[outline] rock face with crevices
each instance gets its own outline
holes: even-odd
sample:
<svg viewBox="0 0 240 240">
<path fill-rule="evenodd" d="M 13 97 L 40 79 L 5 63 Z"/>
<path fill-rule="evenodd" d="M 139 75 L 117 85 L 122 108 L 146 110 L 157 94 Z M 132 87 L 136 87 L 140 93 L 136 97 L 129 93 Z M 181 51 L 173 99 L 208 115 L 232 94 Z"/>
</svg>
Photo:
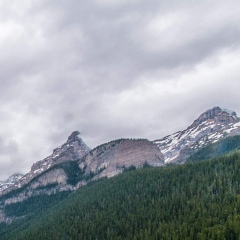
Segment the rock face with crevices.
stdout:
<svg viewBox="0 0 240 240">
<path fill-rule="evenodd" d="M 146 163 L 150 165 L 157 166 L 164 166 L 163 156 L 159 149 L 151 142 L 145 139 L 119 139 L 99 146 L 91 151 L 83 158 L 79 161 L 79 165 L 81 169 L 85 169 L 87 175 L 91 172 L 95 174 L 95 178 L 107 177 L 111 177 L 123 171 L 123 169 L 128 168 L 132 166 L 139 167 L 143 166 Z"/>
<path fill-rule="evenodd" d="M 63 169 L 54 169 L 50 171 L 49 171 L 44 174 L 41 175 L 29 183 L 23 190 L 24 191 L 18 191 L 20 192 L 13 195 L 15 196 L 6 199 L 5 201 L 4 199 L 4 204 L 10 204 L 23 201 L 24 200 L 30 197 L 35 196 L 42 194 L 48 194 L 55 193 L 55 191 L 61 189 L 61 186 L 66 186 L 67 182 L 67 176 Z M 56 186 L 55 188 L 43 189 L 46 187 L 52 184 Z"/>
</svg>

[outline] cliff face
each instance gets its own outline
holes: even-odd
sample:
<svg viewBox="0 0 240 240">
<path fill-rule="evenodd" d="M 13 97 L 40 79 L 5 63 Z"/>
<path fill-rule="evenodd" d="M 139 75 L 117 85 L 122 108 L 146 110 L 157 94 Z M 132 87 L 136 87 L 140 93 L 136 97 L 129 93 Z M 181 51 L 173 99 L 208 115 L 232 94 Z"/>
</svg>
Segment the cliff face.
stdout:
<svg viewBox="0 0 240 240">
<path fill-rule="evenodd" d="M 81 169 L 85 169 L 86 173 L 87 174 L 91 172 L 96 174 L 95 178 L 105 177 L 110 177 L 122 172 L 124 168 L 127 168 L 131 166 L 140 167 L 147 163 L 154 166 L 160 166 L 164 165 L 163 156 L 159 149 L 152 142 L 143 139 L 139 140 L 120 139 L 102 145 L 92 150 L 92 151 L 79 161 L 79 165 Z"/>
</svg>

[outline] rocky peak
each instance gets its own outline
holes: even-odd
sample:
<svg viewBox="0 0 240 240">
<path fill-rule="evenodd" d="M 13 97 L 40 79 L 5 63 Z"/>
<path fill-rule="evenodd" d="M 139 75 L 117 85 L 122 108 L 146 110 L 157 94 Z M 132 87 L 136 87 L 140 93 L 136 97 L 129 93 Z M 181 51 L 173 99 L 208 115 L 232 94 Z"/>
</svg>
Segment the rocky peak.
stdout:
<svg viewBox="0 0 240 240">
<path fill-rule="evenodd" d="M 33 165 L 30 172 L 23 176 L 20 180 L 15 182 L 13 186 L 5 191 L 4 193 L 11 190 L 15 188 L 18 188 L 26 184 L 34 178 L 42 173 L 51 167 L 57 164 L 64 162 L 77 160 L 81 158 L 87 154 L 90 150 L 90 149 L 83 141 L 79 136 L 80 133 L 78 131 L 74 131 L 68 138 L 66 142 L 62 145 L 59 147 L 54 149 L 52 154 L 46 158 L 35 163 Z M 1 190 L 0 193 L 1 195 Z"/>
<path fill-rule="evenodd" d="M 76 131 L 72 132 L 70 136 L 68 138 L 67 143 L 75 142 L 76 141 L 80 140 L 79 136 L 80 134 L 80 132 L 79 131 Z"/>
<path fill-rule="evenodd" d="M 211 122 L 209 121 L 219 124 L 226 124 L 238 122 L 240 119 L 239 117 L 238 119 L 236 112 L 221 108 L 217 106 L 213 108 L 208 110 L 203 113 L 194 121 L 192 125 L 187 128 L 189 129 L 195 127 L 203 123 L 204 122 Z"/>
<path fill-rule="evenodd" d="M 71 134 L 68 138 L 66 143 L 65 143 L 59 147 L 54 149 L 53 152 L 52 157 L 55 158 L 59 157 L 61 154 L 67 150 L 77 154 L 76 157 L 77 158 L 84 156 L 84 155 L 90 151 L 90 149 L 83 141 L 80 137 L 79 138 L 80 133 L 79 131 L 75 131 L 71 133 Z"/>
<path fill-rule="evenodd" d="M 80 133 L 77 131 L 75 131 L 71 133 L 66 142 L 59 147 L 54 149 L 52 155 L 51 155 L 43 160 L 38 162 L 33 165 L 31 171 L 39 171 L 41 168 L 41 172 L 56 164 L 66 161 L 69 161 L 76 160 L 86 155 L 90 150 L 90 149 L 83 141 L 79 136 Z"/>
<path fill-rule="evenodd" d="M 19 173 L 16 173 L 14 174 L 8 178 L 8 181 L 14 182 L 14 181 L 19 179 L 23 177 L 23 174 Z"/>
<path fill-rule="evenodd" d="M 236 112 L 232 111 L 218 107 L 213 108 L 208 110 L 201 114 L 186 130 L 180 131 L 153 142 L 159 147 L 159 148 L 163 154 L 165 163 L 174 162 L 184 162 L 189 155 L 207 145 L 208 144 L 216 142 L 223 138 L 228 136 L 239 135 L 240 133 L 240 118 L 238 118 Z"/>
<path fill-rule="evenodd" d="M 8 180 L 2 181 L 0 183 L 0 192 L 4 190 L 13 185 L 23 177 L 23 174 L 17 173 L 14 174 L 7 179 Z"/>
</svg>

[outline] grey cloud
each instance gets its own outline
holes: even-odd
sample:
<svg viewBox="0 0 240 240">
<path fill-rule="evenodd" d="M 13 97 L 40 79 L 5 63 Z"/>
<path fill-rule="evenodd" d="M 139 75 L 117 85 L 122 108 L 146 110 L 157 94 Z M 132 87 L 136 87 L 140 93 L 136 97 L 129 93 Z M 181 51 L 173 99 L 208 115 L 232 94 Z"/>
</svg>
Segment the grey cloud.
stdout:
<svg viewBox="0 0 240 240">
<path fill-rule="evenodd" d="M 9 172 L 13 171 L 14 172 L 20 172 L 21 170 L 21 162 L 22 158 L 20 157 L 19 159 L 19 154 L 18 145 L 14 140 L 10 139 L 6 139 L 0 138 L 0 152 L 1 166 L 0 164 L 1 179 L 5 179 L 5 178 L 9 177 Z"/>
<path fill-rule="evenodd" d="M 221 105 L 239 111 L 237 90 L 239 86 L 238 56 L 240 37 L 239 25 L 240 15 L 237 1 L 205 1 L 188 3 L 183 1 L 86 1 L 37 1 L 31 2 L 22 0 L 21 4 L 17 1 L 2 4 L 0 11 L 0 26 L 4 26 L 7 31 L 0 33 L 0 87 L 0 121 L 1 125 L 0 136 L 3 140 L 8 136 L 16 145 L 6 141 L 0 142 L 0 160 L 1 172 L 11 175 L 18 167 L 26 172 L 34 162 L 43 158 L 50 154 L 52 149 L 64 142 L 72 130 L 81 130 L 83 140 L 92 147 L 103 142 L 122 137 L 139 137 L 155 139 L 186 127 L 203 111 L 215 105 Z M 2 156 L 13 148 L 8 158 Z M 227 90 L 228 97 L 222 97 Z M 221 72 L 229 72 L 228 77 Z"/>
<path fill-rule="evenodd" d="M 0 138 L 0 154 L 3 155 L 15 154 L 18 153 L 18 146 L 16 142 L 12 140 L 8 140 L 6 143 L 3 139 L 4 138 Z"/>
</svg>

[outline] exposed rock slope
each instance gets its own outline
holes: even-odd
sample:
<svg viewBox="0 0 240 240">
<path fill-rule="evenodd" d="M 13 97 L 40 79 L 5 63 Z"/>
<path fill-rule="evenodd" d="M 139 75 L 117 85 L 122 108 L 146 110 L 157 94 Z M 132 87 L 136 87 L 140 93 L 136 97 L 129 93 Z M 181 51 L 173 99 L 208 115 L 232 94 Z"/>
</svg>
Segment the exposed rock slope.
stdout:
<svg viewBox="0 0 240 240">
<path fill-rule="evenodd" d="M 163 154 L 165 163 L 183 163 L 191 154 L 205 146 L 210 143 L 214 143 L 227 136 L 231 136 L 240 134 L 240 119 L 235 112 L 219 108 L 221 107 L 215 107 L 208 110 L 202 114 L 185 130 L 177 132 L 171 135 L 165 137 L 161 139 L 153 141 L 159 148 Z"/>
<path fill-rule="evenodd" d="M 154 166 L 160 166 L 164 165 L 163 156 L 159 149 L 151 142 L 145 139 L 132 140 L 126 139 L 119 139 L 99 146 L 91 151 L 83 158 L 79 161 L 81 169 L 85 169 L 86 173 L 87 174 L 91 172 L 97 174 L 94 178 L 106 177 L 104 176 L 110 177 L 122 172 L 124 168 L 127 168 L 131 166 L 139 167 L 147 163 Z"/>
</svg>

